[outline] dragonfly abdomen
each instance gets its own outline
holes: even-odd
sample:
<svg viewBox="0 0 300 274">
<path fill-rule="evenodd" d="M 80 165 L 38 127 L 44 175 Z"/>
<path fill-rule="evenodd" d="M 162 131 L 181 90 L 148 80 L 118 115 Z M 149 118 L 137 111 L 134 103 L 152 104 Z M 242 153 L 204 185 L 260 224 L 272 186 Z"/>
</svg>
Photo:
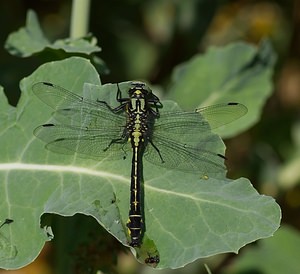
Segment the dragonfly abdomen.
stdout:
<svg viewBox="0 0 300 274">
<path fill-rule="evenodd" d="M 141 241 L 143 229 L 143 224 L 141 200 L 141 186 L 142 172 L 141 168 L 142 154 L 142 143 L 138 143 L 140 145 L 134 146 L 133 150 L 132 163 L 131 179 L 130 196 L 130 202 L 129 219 L 127 225 L 131 239 L 130 246 L 137 247 L 141 245 Z"/>
</svg>

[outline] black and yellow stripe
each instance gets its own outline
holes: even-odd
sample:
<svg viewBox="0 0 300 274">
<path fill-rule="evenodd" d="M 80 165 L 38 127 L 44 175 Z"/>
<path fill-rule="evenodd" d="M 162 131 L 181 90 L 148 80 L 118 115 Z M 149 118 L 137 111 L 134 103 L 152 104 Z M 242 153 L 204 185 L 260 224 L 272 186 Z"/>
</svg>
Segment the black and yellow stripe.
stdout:
<svg viewBox="0 0 300 274">
<path fill-rule="evenodd" d="M 130 193 L 130 204 L 129 217 L 127 225 L 131 239 L 130 245 L 134 247 L 140 246 L 143 229 L 142 207 L 141 202 L 141 169 L 140 164 L 142 160 L 141 145 L 134 147 L 133 153 L 132 164 L 131 180 Z"/>
<path fill-rule="evenodd" d="M 144 150 L 147 142 L 151 141 L 151 134 L 149 124 L 153 119 L 158 118 L 159 114 L 157 108 L 160 104 L 159 99 L 150 91 L 145 89 L 145 85 L 142 83 L 137 82 L 132 83 L 132 87 L 129 91 L 129 97 L 125 104 L 125 110 L 128 116 L 126 128 L 126 134 L 131 144 L 133 153 L 132 160 L 131 182 L 130 191 L 130 203 L 129 218 L 127 224 L 128 230 L 131 240 L 130 245 L 134 247 L 139 247 L 142 241 L 143 227 L 142 200 L 141 193 L 142 167 L 142 159 Z M 124 99 L 119 96 L 118 100 L 124 103 Z"/>
</svg>

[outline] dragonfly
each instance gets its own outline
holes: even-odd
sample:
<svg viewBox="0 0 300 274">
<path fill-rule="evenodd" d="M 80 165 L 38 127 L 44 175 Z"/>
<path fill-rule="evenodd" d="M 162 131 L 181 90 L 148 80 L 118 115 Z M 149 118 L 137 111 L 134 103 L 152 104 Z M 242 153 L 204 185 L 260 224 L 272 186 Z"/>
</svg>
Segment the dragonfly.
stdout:
<svg viewBox="0 0 300 274">
<path fill-rule="evenodd" d="M 204 117 L 214 121 L 213 128 L 232 122 L 245 114 L 248 109 L 241 103 L 224 103 L 197 109 L 193 113 L 180 110 L 164 110 L 163 104 L 147 85 L 141 82 L 130 82 L 127 91 L 127 96 L 123 97 L 119 85 L 117 84 L 116 101 L 120 104 L 116 107 L 110 106 L 106 101 L 96 100 L 85 98 L 54 84 L 46 82 L 37 82 L 32 88 L 35 95 L 54 110 L 53 117 L 56 123 L 50 123 L 39 126 L 34 131 L 35 136 L 45 142 L 48 150 L 58 153 L 69 154 L 76 154 L 82 157 L 98 160 L 125 159 L 128 153 L 132 154 L 129 215 L 127 226 L 130 239 L 129 245 L 133 247 L 140 247 L 142 243 L 144 218 L 142 214 L 142 199 L 141 194 L 142 168 L 143 158 L 153 164 L 166 168 L 189 172 L 201 173 L 206 176 L 222 173 L 226 170 L 224 163 L 225 156 L 214 148 L 218 138 L 211 131 L 211 127 Z M 209 145 L 209 149 L 205 148 Z"/>
</svg>

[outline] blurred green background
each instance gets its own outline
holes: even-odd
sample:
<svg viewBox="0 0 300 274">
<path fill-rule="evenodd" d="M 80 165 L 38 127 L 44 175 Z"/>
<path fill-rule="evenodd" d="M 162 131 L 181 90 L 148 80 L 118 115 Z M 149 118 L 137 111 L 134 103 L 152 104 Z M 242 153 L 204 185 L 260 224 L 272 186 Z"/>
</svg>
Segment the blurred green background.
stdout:
<svg viewBox="0 0 300 274">
<path fill-rule="evenodd" d="M 107 63 L 110 73 L 102 76 L 103 82 L 117 82 L 135 79 L 145 79 L 152 84 L 166 88 L 174 66 L 187 60 L 195 54 L 204 51 L 211 45 L 225 45 L 231 42 L 241 40 L 256 44 L 266 37 L 270 39 L 278 56 L 274 79 L 274 92 L 265 106 L 261 121 L 251 129 L 230 140 L 226 140 L 227 150 L 231 165 L 229 174 L 229 178 L 248 177 L 259 192 L 274 197 L 281 207 L 283 218 L 282 224 L 284 229 L 275 234 L 274 238 L 263 240 L 242 249 L 239 255 L 226 254 L 221 256 L 216 256 L 205 261 L 213 273 L 282 273 L 276 265 L 265 267 L 283 258 L 285 273 L 292 273 L 288 269 L 300 253 L 294 246 L 300 241 L 300 93 L 300 0 L 259 1 L 241 0 L 234 1 L 216 0 L 176 0 L 123 0 L 99 1 L 93 0 L 91 4 L 89 31 L 98 38 L 98 43 L 102 50 L 99 56 Z M 33 57 L 22 59 L 8 54 L 3 46 L 8 35 L 25 24 L 26 13 L 29 8 L 36 11 L 46 36 L 51 40 L 68 37 L 72 0 L 12 0 L 0 2 L 1 17 L 0 48 L 0 81 L 11 104 L 16 106 L 20 93 L 18 85 L 20 80 L 34 71 L 43 62 L 37 58 Z M 150 269 L 138 265 L 129 253 L 124 252 L 112 238 L 112 245 L 100 252 L 98 258 L 87 263 L 98 263 L 102 267 L 104 262 L 114 254 L 114 258 L 118 259 L 118 267 L 110 268 L 104 273 L 152 273 Z M 58 247 L 50 243 L 46 245 L 44 252 L 35 263 L 23 269 L 9 273 L 54 273 L 55 253 Z M 161 271 L 163 273 L 206 273 L 202 260 L 179 270 Z M 89 252 L 85 251 L 86 257 L 91 258 L 91 253 L 98 252 L 94 245 Z M 90 222 L 92 227 L 97 225 L 86 217 L 85 221 Z M 287 252 L 294 250 L 290 257 L 286 257 Z M 274 259 L 268 262 L 267 255 Z M 59 242 L 59 231 L 55 240 Z M 277 233 L 280 239 L 275 243 Z M 97 243 L 102 240 L 92 238 Z M 84 253 L 81 249 L 79 258 Z"/>
</svg>

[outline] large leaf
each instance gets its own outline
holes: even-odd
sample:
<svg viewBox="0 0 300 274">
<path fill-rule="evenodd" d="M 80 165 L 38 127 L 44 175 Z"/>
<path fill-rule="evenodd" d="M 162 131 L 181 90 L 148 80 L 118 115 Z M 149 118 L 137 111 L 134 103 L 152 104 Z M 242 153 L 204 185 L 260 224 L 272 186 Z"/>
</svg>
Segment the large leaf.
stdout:
<svg viewBox="0 0 300 274">
<path fill-rule="evenodd" d="M 203 55 L 197 55 L 187 62 L 175 68 L 172 78 L 172 84 L 168 93 L 168 97 L 178 102 L 183 109 L 193 109 L 202 106 L 208 106 L 214 104 L 228 102 L 236 102 L 244 104 L 248 109 L 248 114 L 241 118 L 229 126 L 216 129 L 215 131 L 223 137 L 230 137 L 250 127 L 259 120 L 261 111 L 266 99 L 270 94 L 272 90 L 272 85 L 271 78 L 275 59 L 273 50 L 268 42 L 264 41 L 259 48 L 250 45 L 243 42 L 231 44 L 223 48 L 218 48 L 212 47 Z"/>
<path fill-rule="evenodd" d="M 45 64 L 29 77 L 21 82 L 22 95 L 16 109 L 9 107 L 5 101 L 0 103 L 6 106 L 1 109 L 1 131 L 0 196 L 0 221 L 10 217 L 14 222 L 1 228 L 0 247 L 2 239 L 6 247 L 0 254 L 0 268 L 11 269 L 21 267 L 33 261 L 39 253 L 46 241 L 52 238 L 50 227 L 40 228 L 40 216 L 45 213 L 54 213 L 65 216 L 69 216 L 80 213 L 92 216 L 110 233 L 124 244 L 128 246 L 128 237 L 126 225 L 129 207 L 129 190 L 131 161 L 129 156 L 126 160 L 98 161 L 80 158 L 74 155 L 55 154 L 45 149 L 43 143 L 33 136 L 32 132 L 37 126 L 50 121 L 52 110 L 33 95 L 31 87 L 35 83 L 41 81 L 52 82 L 78 94 L 82 94 L 83 84 L 87 90 L 91 90 L 91 84 L 100 86 L 100 80 L 95 70 L 87 60 L 73 57 L 62 61 Z M 230 180 L 223 177 L 216 179 L 195 174 L 165 169 L 144 161 L 143 171 L 144 175 L 144 192 L 145 232 L 144 239 L 151 239 L 160 257 L 159 268 L 176 268 L 182 266 L 199 258 L 226 252 L 236 252 L 243 246 L 258 239 L 271 236 L 278 227 L 280 220 L 280 209 L 272 198 L 258 194 L 247 179 Z M 98 99 L 102 99 L 101 92 L 107 89 L 111 91 L 110 100 L 115 100 L 116 84 L 94 87 Z M 166 110 L 176 109 L 176 103 L 166 103 Z M 223 143 L 219 141 L 214 144 L 224 151 Z M 145 259 L 142 254 L 138 254 L 141 260 Z"/>
<path fill-rule="evenodd" d="M 102 49 L 97 46 L 97 39 L 89 35 L 89 36 L 83 38 L 75 39 L 69 39 L 71 38 L 57 40 L 53 43 L 49 42 L 44 35 L 41 29 L 36 15 L 34 11 L 29 10 L 27 16 L 26 22 L 26 26 L 21 28 L 17 31 L 9 35 L 9 36 L 6 42 L 5 47 L 11 54 L 21 57 L 27 57 L 37 53 L 39 53 L 46 49 L 55 51 L 62 50 L 67 53 L 78 53 L 87 55 L 98 52 Z"/>
</svg>

